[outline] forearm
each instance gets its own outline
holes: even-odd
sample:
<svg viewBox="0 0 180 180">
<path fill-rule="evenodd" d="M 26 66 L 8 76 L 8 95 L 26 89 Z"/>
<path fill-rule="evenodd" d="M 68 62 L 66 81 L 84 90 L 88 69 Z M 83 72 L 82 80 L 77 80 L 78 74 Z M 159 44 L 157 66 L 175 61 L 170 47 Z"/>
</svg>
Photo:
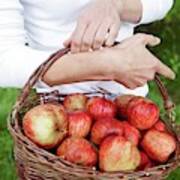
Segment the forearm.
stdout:
<svg viewBox="0 0 180 180">
<path fill-rule="evenodd" d="M 175 75 L 171 70 L 146 49 L 146 44 L 153 46 L 159 44 L 160 40 L 152 35 L 138 34 L 113 47 L 109 48 L 105 48 L 101 50 L 97 51 L 83 53 L 71 54 L 66 55 L 61 58 L 54 63 L 45 75 L 43 79 L 47 84 L 52 85 L 56 85 L 70 83 L 79 81 L 90 80 L 90 78 L 97 80 L 99 79 L 104 80 L 114 80 L 123 84 L 127 87 L 134 88 L 141 86 L 153 79 L 156 73 L 163 75 L 168 78 L 174 79 Z"/>
<path fill-rule="evenodd" d="M 115 0 L 118 8 L 119 8 L 120 17 L 122 21 L 134 23 L 136 23 L 140 21 L 142 16 L 142 5 L 141 0 Z"/>
<path fill-rule="evenodd" d="M 43 79 L 47 84 L 51 86 L 55 85 L 64 84 L 75 82 L 88 80 L 89 78 L 98 77 L 103 77 L 103 69 L 107 69 L 105 61 L 103 61 L 102 54 L 100 51 L 93 51 L 95 52 L 90 52 L 74 54 L 68 54 L 62 57 L 54 63 L 45 75 Z"/>
</svg>

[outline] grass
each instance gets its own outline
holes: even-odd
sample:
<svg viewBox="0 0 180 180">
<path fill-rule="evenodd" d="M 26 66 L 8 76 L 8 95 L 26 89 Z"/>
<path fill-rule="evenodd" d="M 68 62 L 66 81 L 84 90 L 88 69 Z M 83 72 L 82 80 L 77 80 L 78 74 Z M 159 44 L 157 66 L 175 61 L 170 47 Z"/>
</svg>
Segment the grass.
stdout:
<svg viewBox="0 0 180 180">
<path fill-rule="evenodd" d="M 173 10 L 164 21 L 158 22 L 147 26 L 143 26 L 137 29 L 136 31 L 153 33 L 162 39 L 162 44 L 156 48 L 152 49 L 153 52 L 176 72 L 177 76 L 176 80 L 174 82 L 166 80 L 164 82 L 168 88 L 170 94 L 173 100 L 176 104 L 177 123 L 180 123 L 180 94 L 179 90 L 180 84 L 180 55 L 179 51 L 180 45 L 180 35 L 179 37 L 180 27 L 179 23 L 180 21 L 180 1 L 177 1 Z M 13 143 L 11 138 L 7 129 L 7 124 L 6 120 L 9 112 L 11 109 L 14 102 L 16 98 L 20 91 L 16 89 L 6 89 L 0 88 L 0 180 L 17 180 L 15 169 L 14 161 L 12 155 L 12 149 Z M 150 92 L 149 97 L 158 103 L 158 104 L 162 104 L 160 96 L 154 83 L 150 83 Z M 180 180 L 180 171 L 178 168 L 176 171 L 172 172 L 168 178 L 168 180 Z"/>
<path fill-rule="evenodd" d="M 15 89 L 0 89 L 0 147 L 0 179 L 5 180 L 14 180 L 18 178 L 16 178 L 15 167 L 14 162 L 12 156 L 12 149 L 13 143 L 11 138 L 7 129 L 7 125 L 6 120 L 9 112 L 16 98 L 19 91 Z"/>
</svg>

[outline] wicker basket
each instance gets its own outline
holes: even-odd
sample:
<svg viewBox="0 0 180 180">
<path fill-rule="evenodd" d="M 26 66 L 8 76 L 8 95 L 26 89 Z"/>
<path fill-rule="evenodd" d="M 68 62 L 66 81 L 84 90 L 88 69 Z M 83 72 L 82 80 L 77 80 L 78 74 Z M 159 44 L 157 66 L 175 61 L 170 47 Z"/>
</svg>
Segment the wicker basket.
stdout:
<svg viewBox="0 0 180 180">
<path fill-rule="evenodd" d="M 147 169 L 146 171 L 130 172 L 123 172 L 111 173 L 101 172 L 95 169 L 88 168 L 76 165 L 68 162 L 37 146 L 32 142 L 23 134 L 22 127 L 22 117 L 25 112 L 32 107 L 37 104 L 51 101 L 60 102 L 64 95 L 57 93 L 53 93 L 45 94 L 40 96 L 35 93 L 32 93 L 32 88 L 37 81 L 48 69 L 52 64 L 54 62 L 69 51 L 69 49 L 63 49 L 54 54 L 34 72 L 24 87 L 21 94 L 16 103 L 9 118 L 8 123 L 8 127 L 14 141 L 14 152 L 17 170 L 19 178 L 25 180 L 104 180 L 135 179 L 163 179 L 173 170 L 180 166 L 180 128 L 175 123 L 174 106 L 169 97 L 165 87 L 164 86 L 158 76 L 156 76 L 155 81 L 158 87 L 163 98 L 166 115 L 166 123 L 168 127 L 177 139 L 177 149 L 173 156 L 166 164 Z M 109 92 L 99 91 L 104 95 Z"/>
</svg>

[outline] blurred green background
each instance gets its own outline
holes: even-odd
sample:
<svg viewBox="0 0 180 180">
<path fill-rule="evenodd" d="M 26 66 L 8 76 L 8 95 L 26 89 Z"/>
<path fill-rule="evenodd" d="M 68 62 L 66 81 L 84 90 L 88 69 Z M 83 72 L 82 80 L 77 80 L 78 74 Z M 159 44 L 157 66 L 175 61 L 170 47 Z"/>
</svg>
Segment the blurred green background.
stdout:
<svg viewBox="0 0 180 180">
<path fill-rule="evenodd" d="M 137 28 L 137 32 L 147 32 L 152 33 L 156 35 L 162 39 L 162 44 L 152 50 L 161 60 L 167 64 L 176 72 L 177 76 L 176 80 L 174 82 L 165 80 L 164 81 L 167 87 L 168 87 L 169 93 L 176 104 L 177 123 L 180 123 L 180 89 L 179 91 L 180 85 L 180 1 L 176 1 L 174 8 L 164 20 L 159 22 Z M 14 162 L 12 156 L 12 148 L 13 144 L 10 136 L 8 132 L 6 122 L 7 116 L 20 90 L 14 89 L 6 89 L 0 88 L 0 180 L 15 180 L 17 179 L 15 171 L 15 167 Z M 162 105 L 161 97 L 158 92 L 154 83 L 150 83 L 150 95 L 149 93 L 150 98 L 157 102 L 157 103 Z M 171 180 L 180 180 L 180 169 L 172 172 L 168 179 Z"/>
</svg>

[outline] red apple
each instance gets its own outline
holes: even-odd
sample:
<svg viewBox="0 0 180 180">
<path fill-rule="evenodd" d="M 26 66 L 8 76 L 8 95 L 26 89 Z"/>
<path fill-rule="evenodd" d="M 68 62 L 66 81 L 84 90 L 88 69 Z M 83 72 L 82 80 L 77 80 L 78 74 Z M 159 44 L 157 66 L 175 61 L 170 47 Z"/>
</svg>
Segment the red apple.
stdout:
<svg viewBox="0 0 180 180">
<path fill-rule="evenodd" d="M 134 98 L 129 102 L 127 112 L 128 116 L 128 120 L 132 125 L 141 130 L 145 130 L 150 128 L 158 121 L 159 117 L 159 109 L 157 105 L 155 103 L 148 99 L 140 97 L 141 98 L 137 97 L 138 98 Z"/>
<path fill-rule="evenodd" d="M 153 129 L 155 129 L 161 132 L 168 132 L 168 131 L 164 123 L 160 120 L 153 126 Z"/>
<path fill-rule="evenodd" d="M 64 110 L 63 106 L 59 105 L 47 104 L 43 105 L 39 105 L 33 108 L 26 113 L 23 119 L 23 127 L 25 135 L 29 138 L 35 143 L 41 147 L 48 149 L 52 148 L 58 145 L 63 139 L 67 134 L 67 129 L 68 125 L 67 116 Z"/>
<path fill-rule="evenodd" d="M 121 122 L 115 119 L 111 118 L 102 118 L 98 120 L 94 123 L 94 124 L 91 131 L 91 141 L 96 144 L 99 145 L 105 137 L 109 136 L 110 135 L 122 135 L 123 133 L 123 127 Z"/>
<path fill-rule="evenodd" d="M 104 98 L 98 97 L 94 97 L 90 99 L 87 104 L 87 111 L 92 115 L 95 120 L 100 119 L 98 118 L 115 117 L 117 111 L 116 106 L 113 102 Z"/>
<path fill-rule="evenodd" d="M 140 153 L 136 146 L 131 143 L 132 142 L 127 141 L 124 137 L 120 136 L 112 135 L 114 136 L 109 136 L 101 143 L 99 153 L 99 166 L 102 171 L 113 172 L 117 171 L 130 170 L 134 170 L 139 166 L 140 162 Z"/>
<path fill-rule="evenodd" d="M 169 134 L 164 132 L 160 132 L 156 130 L 152 129 L 153 130 L 149 130 L 145 135 L 141 143 L 141 144 L 143 148 L 150 158 L 157 161 L 162 163 L 166 162 L 171 154 L 175 151 L 176 147 L 176 142 L 174 138 Z"/>
<path fill-rule="evenodd" d="M 147 168 L 151 168 L 153 165 L 152 161 L 150 159 L 145 152 L 141 151 L 140 153 L 141 157 L 140 166 L 139 164 L 138 170 L 146 170 Z"/>
<path fill-rule="evenodd" d="M 139 142 L 139 140 L 141 136 L 139 130 L 137 129 L 127 122 L 124 121 L 123 124 L 123 135 L 127 140 L 131 142 L 135 145 L 137 146 Z"/>
<path fill-rule="evenodd" d="M 65 139 L 62 143 L 57 150 L 57 155 L 62 158 L 70 162 L 81 165 L 86 166 L 87 166 L 91 167 L 96 165 L 97 161 L 97 155 L 96 151 L 92 145 L 85 139 L 83 138 L 72 137 Z"/>
<path fill-rule="evenodd" d="M 121 95 L 123 96 L 119 96 L 115 99 L 115 103 L 116 105 L 118 110 L 117 110 L 120 117 L 125 118 L 127 118 L 127 111 L 128 103 L 129 103 L 131 99 L 135 97 L 134 95 Z"/>
<path fill-rule="evenodd" d="M 69 125 L 69 135 L 71 136 L 82 137 L 86 137 L 90 131 L 92 122 L 92 118 L 85 112 L 79 111 L 71 113 L 70 113 L 68 117 Z"/>
<path fill-rule="evenodd" d="M 65 98 L 63 103 L 65 108 L 66 108 L 66 110 L 71 112 L 74 111 L 81 110 L 85 110 L 87 101 L 87 97 L 85 95 L 78 93 L 74 93 L 76 94 L 72 94 L 65 97 L 67 98 Z"/>
</svg>

